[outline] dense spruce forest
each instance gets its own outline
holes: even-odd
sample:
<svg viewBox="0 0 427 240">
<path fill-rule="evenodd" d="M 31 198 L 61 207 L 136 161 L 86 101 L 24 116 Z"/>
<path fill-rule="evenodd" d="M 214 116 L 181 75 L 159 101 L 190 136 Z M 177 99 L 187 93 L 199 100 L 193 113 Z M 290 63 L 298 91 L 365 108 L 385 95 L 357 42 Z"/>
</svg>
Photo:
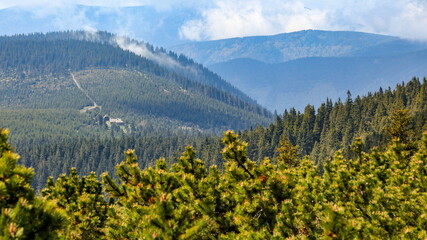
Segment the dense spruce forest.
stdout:
<svg viewBox="0 0 427 240">
<path fill-rule="evenodd" d="M 393 138 L 382 151 L 374 147 L 369 154 L 364 152 L 362 139 L 357 137 L 352 146 L 354 155 L 351 159 L 345 158 L 339 150 L 331 160 L 325 161 L 322 174 L 309 158 L 299 158 L 298 150 L 287 141 L 282 141 L 278 156 L 273 159 L 267 157 L 259 164 L 247 158 L 247 144 L 231 131 L 226 132 L 222 141 L 223 171 L 215 165 L 208 167 L 204 161 L 196 158 L 193 148 L 188 146 L 175 164 L 168 164 L 163 157 L 157 160 L 155 166 L 142 169 L 133 150 L 127 150 L 125 160 L 116 166 L 117 171 L 115 175 L 103 173 L 101 182 L 95 173 L 80 177 L 75 168 L 57 178 L 50 178 L 39 196 L 29 185 L 34 175 L 33 170 L 17 164 L 18 156 L 7 142 L 9 132 L 0 128 L 0 233 L 3 239 L 286 239 L 371 239 L 376 238 L 395 239 L 423 239 L 427 237 L 427 181 L 427 131 L 417 143 L 411 140 L 410 124 L 408 112 L 402 111 L 400 117 L 392 118 L 388 128 Z"/>
<path fill-rule="evenodd" d="M 414 78 L 406 83 L 402 82 L 393 89 L 389 87 L 385 90 L 381 88 L 376 92 L 361 96 L 353 97 L 348 90 L 347 99 L 334 102 L 328 99 L 316 109 L 309 104 L 302 113 L 294 109 L 286 110 L 282 116 L 278 116 L 275 122 L 266 128 L 261 126 L 250 130 L 245 130 L 242 134 L 242 138 L 252 144 L 249 148 L 249 155 L 253 159 L 262 160 L 262 156 L 274 157 L 278 154 L 276 150 L 281 140 L 288 140 L 294 145 L 298 145 L 303 156 L 308 155 L 320 166 L 325 158 L 332 157 L 336 151 L 341 149 L 345 157 L 350 157 L 352 143 L 356 137 L 361 137 L 365 144 L 365 151 L 375 146 L 384 147 L 391 137 L 388 132 L 387 127 L 393 117 L 399 117 L 404 112 L 410 116 L 409 130 L 413 132 L 412 140 L 420 137 L 420 131 L 427 129 L 427 78 L 421 79 Z"/>
<path fill-rule="evenodd" d="M 322 172 L 325 159 L 332 158 L 336 151 L 341 150 L 343 155 L 348 158 L 353 157 L 352 146 L 355 137 L 361 137 L 364 142 L 364 152 L 375 146 L 383 149 L 390 140 L 391 136 L 387 128 L 392 118 L 398 118 L 406 114 L 409 118 L 408 131 L 414 133 L 409 137 L 413 140 L 420 138 L 420 130 L 427 130 L 427 80 L 414 78 L 407 83 L 399 84 L 393 89 L 380 90 L 362 97 L 358 96 L 353 99 L 350 93 L 345 101 L 338 100 L 335 104 L 329 99 L 316 110 L 310 105 L 306 107 L 304 112 L 300 112 L 293 109 L 287 110 L 281 115 L 276 116 L 276 121 L 266 127 L 259 125 L 238 132 L 242 140 L 248 142 L 247 156 L 254 161 L 259 163 L 266 157 L 273 159 L 279 155 L 278 149 L 281 141 L 286 140 L 291 144 L 298 147 L 298 154 L 302 156 L 308 155 L 318 168 Z M 153 128 L 148 131 L 135 132 L 127 135 L 122 133 L 116 136 L 92 137 L 65 137 L 52 139 L 22 140 L 16 142 L 16 148 L 22 157 L 21 163 L 34 168 L 36 173 L 32 186 L 39 190 L 44 187 L 47 176 L 56 176 L 65 172 L 71 167 L 76 167 L 78 174 L 89 174 L 92 170 L 98 174 L 113 170 L 114 166 L 120 162 L 122 153 L 127 149 L 134 149 L 139 157 L 138 162 L 142 168 L 153 166 L 156 159 L 163 157 L 168 164 L 173 164 L 187 145 L 193 145 L 197 151 L 197 156 L 204 160 L 208 167 L 215 164 L 222 169 L 223 163 L 220 153 L 222 147 L 220 138 L 209 134 L 181 132 L 159 131 Z"/>
</svg>

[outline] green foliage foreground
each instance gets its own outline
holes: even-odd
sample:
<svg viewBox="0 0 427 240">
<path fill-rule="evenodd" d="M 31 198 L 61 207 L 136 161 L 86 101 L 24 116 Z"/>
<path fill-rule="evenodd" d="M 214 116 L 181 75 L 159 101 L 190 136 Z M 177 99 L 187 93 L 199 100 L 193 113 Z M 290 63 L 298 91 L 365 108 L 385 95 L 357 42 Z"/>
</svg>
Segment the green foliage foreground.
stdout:
<svg viewBox="0 0 427 240">
<path fill-rule="evenodd" d="M 226 132 L 223 141 L 224 170 L 219 170 L 215 165 L 207 169 L 202 160 L 195 158 L 195 153 L 191 146 L 187 148 L 176 164 L 169 166 L 160 158 L 155 167 L 140 169 L 133 150 L 126 151 L 126 160 L 117 166 L 117 177 L 111 177 L 108 173 L 102 174 L 102 182 L 98 181 L 94 174 L 80 178 L 73 169 L 69 175 L 63 175 L 56 181 L 49 179 L 47 188 L 43 190 L 43 198 L 35 196 L 29 187 L 32 171 L 15 164 L 17 157 L 6 143 L 7 133 L 1 130 L 0 145 L 0 227 L 2 239 L 64 238 L 69 239 L 293 239 L 423 239 L 427 238 L 427 131 L 417 146 L 395 137 L 384 152 L 374 149 L 369 153 L 362 152 L 362 140 L 356 140 L 353 148 L 356 154 L 354 159 L 344 159 L 339 151 L 332 160 L 325 161 L 324 170 L 322 176 L 308 158 L 299 159 L 294 147 L 285 142 L 280 149 L 281 153 L 277 159 L 266 159 L 258 164 L 247 158 L 246 153 L 247 144 L 240 141 L 232 131 Z"/>
</svg>

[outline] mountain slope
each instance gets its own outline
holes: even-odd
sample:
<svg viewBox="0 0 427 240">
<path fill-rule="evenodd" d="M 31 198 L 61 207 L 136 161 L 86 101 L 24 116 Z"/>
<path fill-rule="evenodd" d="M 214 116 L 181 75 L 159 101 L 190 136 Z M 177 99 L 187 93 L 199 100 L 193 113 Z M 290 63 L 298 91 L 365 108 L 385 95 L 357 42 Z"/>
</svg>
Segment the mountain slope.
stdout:
<svg viewBox="0 0 427 240">
<path fill-rule="evenodd" d="M 427 43 L 411 41 L 388 36 L 356 32 L 344 32 L 316 31 L 310 30 L 271 36 L 249 37 L 185 44 L 173 48 L 204 63 L 228 81 L 254 98 L 262 105 L 272 110 L 277 110 L 281 112 L 286 108 L 294 107 L 301 111 L 306 104 L 315 104 L 327 98 L 337 99 L 345 96 L 348 89 L 354 94 L 363 94 L 381 87 L 387 87 L 416 76 L 427 76 L 427 59 L 426 55 Z"/>
<path fill-rule="evenodd" d="M 18 71 L 52 73 L 61 73 L 71 70 L 79 70 L 90 67 L 119 67 L 140 69 L 178 81 L 193 81 L 224 90 L 251 103 L 256 103 L 245 94 L 237 89 L 203 66 L 182 55 L 178 55 L 172 52 L 167 52 L 162 48 L 156 48 L 146 43 L 104 32 L 67 31 L 42 34 L 18 35 L 0 38 L 2 52 L 0 54 L 4 60 L 1 64 L 2 69 L 13 68 L 18 68 Z"/>
<path fill-rule="evenodd" d="M 234 85 L 246 92 L 268 108 L 282 110 L 292 108 L 303 109 L 305 105 L 318 103 L 327 98 L 344 98 L 348 89 L 355 95 L 361 95 L 381 87 L 387 87 L 409 79 L 415 76 L 427 76 L 427 50 L 412 53 L 393 55 L 395 56 L 328 58 L 305 58 L 277 64 L 270 64 L 248 59 L 237 59 L 212 65 L 211 69 L 217 72 L 226 79 L 232 79 Z"/>
<path fill-rule="evenodd" d="M 200 65 L 182 57 L 175 62 L 178 70 L 163 65 L 153 60 L 139 56 L 112 43 L 105 41 L 78 40 L 74 32 L 47 35 L 41 34 L 0 38 L 0 109 L 7 110 L 22 111 L 21 116 L 28 112 L 38 109 L 52 109 L 61 112 L 73 112 L 73 114 L 83 116 L 79 120 L 84 128 L 95 129 L 94 132 L 102 131 L 106 124 L 117 123 L 123 131 L 134 131 L 149 126 L 157 128 L 168 127 L 174 129 L 194 129 L 214 131 L 230 128 L 242 128 L 259 123 L 264 124 L 270 121 L 271 113 L 256 104 L 245 95 Z M 154 56 L 168 57 L 173 60 L 173 53 L 166 55 L 162 50 L 152 51 L 149 45 L 142 45 Z M 57 116 L 53 114 L 51 118 L 66 119 L 65 115 Z M 187 61 L 188 70 L 181 65 L 181 61 Z M 0 117 L 0 123 L 6 121 L 4 117 Z M 222 88 L 214 87 L 215 83 Z M 202 80 L 211 84 L 204 84 Z M 199 79 L 196 75 L 202 75 Z M 201 81 L 192 80 L 196 78 Z M 63 124 L 58 120 L 58 124 Z"/>
<path fill-rule="evenodd" d="M 239 58 L 249 58 L 268 63 L 278 63 L 300 58 L 313 57 L 344 57 L 353 56 L 390 54 L 390 48 L 394 53 L 412 51 L 427 48 L 427 44 L 403 40 L 396 37 L 365 33 L 358 32 L 306 30 L 297 32 L 287 33 L 270 36 L 259 36 L 227 39 L 211 41 L 188 43 L 183 44 L 172 47 L 172 50 L 186 55 L 208 66 L 217 63 Z M 388 46 L 387 51 L 379 47 Z"/>
</svg>

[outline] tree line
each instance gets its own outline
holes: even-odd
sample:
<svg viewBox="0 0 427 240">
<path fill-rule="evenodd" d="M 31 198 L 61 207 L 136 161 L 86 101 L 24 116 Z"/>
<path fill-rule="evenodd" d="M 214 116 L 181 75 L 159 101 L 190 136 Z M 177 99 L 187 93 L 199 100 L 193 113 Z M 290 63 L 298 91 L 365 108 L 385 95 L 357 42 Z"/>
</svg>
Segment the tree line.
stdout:
<svg viewBox="0 0 427 240">
<path fill-rule="evenodd" d="M 75 168 L 71 168 L 69 174 L 61 174 L 57 179 L 50 177 L 45 188 L 37 195 L 29 185 L 34 174 L 33 170 L 17 164 L 19 157 L 7 143 L 8 131 L 0 129 L 0 234 L 3 239 L 232 239 L 277 239 L 292 238 L 315 239 L 321 238 L 328 239 L 411 238 L 423 239 L 427 237 L 427 185 L 425 179 L 427 175 L 427 131 L 419 142 L 409 141 L 406 117 L 393 119 L 389 132 L 396 134 L 382 151 L 375 147 L 368 153 L 364 152 L 361 138 L 356 139 L 352 146 L 354 157 L 350 159 L 344 157 L 341 151 L 336 152 L 332 159 L 325 161 L 322 174 L 308 157 L 299 158 L 298 149 L 287 141 L 282 141 L 278 157 L 271 159 L 266 157 L 259 164 L 247 157 L 247 144 L 231 131 L 225 132 L 222 142 L 224 147 L 221 152 L 224 166 L 222 170 L 215 165 L 208 167 L 204 161 L 196 158 L 194 149 L 188 145 L 175 164 L 168 164 L 163 157 L 157 160 L 155 166 L 142 169 L 133 150 L 127 150 L 125 160 L 116 165 L 116 174 L 103 173 L 100 178 L 93 172 L 85 176 L 79 176 Z"/>
<path fill-rule="evenodd" d="M 357 97 L 353 100 L 350 95 L 345 102 L 339 100 L 334 103 L 329 99 L 315 111 L 313 106 L 307 106 L 304 112 L 299 112 L 294 109 L 286 110 L 283 115 L 276 116 L 276 121 L 267 127 L 257 126 L 238 132 L 242 140 L 248 142 L 247 157 L 259 163 L 266 157 L 273 159 L 279 155 L 280 142 L 284 140 L 295 146 L 299 146 L 298 154 L 303 156 L 308 155 L 318 168 L 322 171 L 325 160 L 333 157 L 336 151 L 341 150 L 344 157 L 349 158 L 353 157 L 352 145 L 355 137 L 361 137 L 364 142 L 364 152 L 376 146 L 381 149 L 385 147 L 392 137 L 387 127 L 393 119 L 398 118 L 400 114 L 408 117 L 407 131 L 413 133 L 407 137 L 413 140 L 419 138 L 421 130 L 426 130 L 427 114 L 427 83 L 425 79 L 421 83 L 417 78 L 405 83 L 397 85 L 395 89 L 380 90 L 363 97 Z M 16 142 L 17 149 L 23 157 L 23 164 L 33 167 L 37 174 L 32 186 L 38 190 L 43 187 L 48 176 L 58 176 L 70 167 L 76 167 L 78 174 L 89 174 L 92 170 L 99 174 L 105 171 L 111 171 L 118 162 L 123 151 L 127 149 L 134 149 L 141 158 L 138 162 L 143 168 L 154 165 L 154 160 L 160 157 L 164 157 L 168 163 L 173 164 L 186 145 L 191 145 L 198 149 L 198 157 L 204 159 L 209 166 L 215 164 L 222 168 L 223 162 L 220 154 L 221 148 L 221 138 L 214 135 L 181 131 L 177 132 L 148 126 L 146 131 L 135 131 L 129 135 L 113 131 L 109 134 L 99 137 L 79 137 L 72 135 L 73 131 L 69 129 L 70 138 L 59 137 L 48 139 L 31 141 L 24 135 Z"/>
<path fill-rule="evenodd" d="M 365 152 L 374 146 L 383 147 L 391 138 L 386 128 L 390 122 L 392 116 L 405 108 L 411 119 L 408 128 L 412 129 L 411 140 L 420 137 L 420 131 L 427 128 L 427 79 L 425 78 L 421 81 L 414 77 L 410 82 L 398 84 L 394 89 L 389 88 L 385 90 L 381 88 L 377 92 L 369 93 L 365 96 L 352 97 L 349 91 L 346 99 L 333 102 L 329 98 L 315 110 L 314 106 L 309 105 L 301 112 L 294 109 L 285 110 L 284 114 L 276 117 L 275 122 L 266 127 L 260 126 L 246 130 L 242 132 L 242 139 L 250 143 L 248 150 L 251 158 L 261 160 L 263 156 L 275 157 L 279 153 L 275 151 L 281 140 L 289 140 L 291 144 L 300 146 L 301 155 L 309 155 L 318 166 L 322 165 L 324 159 L 331 157 L 336 151 L 341 149 L 345 157 L 350 157 L 352 153 L 351 148 L 354 138 L 361 137 L 365 143 Z"/>
</svg>

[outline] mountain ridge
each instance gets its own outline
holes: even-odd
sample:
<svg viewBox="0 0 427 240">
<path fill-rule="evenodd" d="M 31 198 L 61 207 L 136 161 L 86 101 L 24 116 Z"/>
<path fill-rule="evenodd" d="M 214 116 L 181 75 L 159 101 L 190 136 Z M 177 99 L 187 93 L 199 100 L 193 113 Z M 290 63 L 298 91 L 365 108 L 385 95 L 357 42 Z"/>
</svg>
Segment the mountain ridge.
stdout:
<svg viewBox="0 0 427 240">
<path fill-rule="evenodd" d="M 110 44 L 100 42 L 71 39 L 61 39 L 52 35 L 36 34 L 0 38 L 0 94 L 5 97 L 0 100 L 0 110 L 22 110 L 21 117 L 30 109 L 56 109 L 62 114 L 67 109 L 75 111 L 74 116 L 81 116 L 81 126 L 88 129 L 98 129 L 93 132 L 102 132 L 109 119 L 102 116 L 107 115 L 111 118 L 123 120 L 124 125 L 113 127 L 118 131 L 130 132 L 150 126 L 157 128 L 168 127 L 177 129 L 181 128 L 216 132 L 231 128 L 238 129 L 261 123 L 266 124 L 270 121 L 271 113 L 247 98 L 244 94 L 202 66 L 183 56 L 178 56 L 136 41 L 153 56 L 167 56 L 188 68 L 181 67 L 178 71 L 172 68 L 163 66 L 151 59 L 140 56 L 129 50 Z M 81 91 L 73 80 L 74 75 L 84 91 Z M 89 108 L 93 110 L 78 115 L 78 111 Z M 103 108 L 93 108 L 93 101 Z M 48 41 L 44 40 L 45 35 L 53 38 Z M 60 119 L 66 119 L 66 115 L 60 115 Z M 9 124 L 20 124 L 9 121 Z M 222 89 L 214 85 L 219 84 Z M 56 118 L 53 113 L 52 118 Z"/>
<path fill-rule="evenodd" d="M 319 56 L 317 57 L 350 56 L 359 50 L 392 42 L 397 42 L 411 46 L 415 49 L 427 48 L 427 44 L 419 44 L 418 42 L 405 40 L 396 37 L 369 33 L 346 31 L 303 30 L 302 31 L 265 36 L 255 36 L 188 43 L 177 45 L 171 48 L 172 50 L 186 55 L 208 66 L 216 63 L 238 58 L 251 58 L 268 63 L 277 63 L 301 58 Z"/>
<path fill-rule="evenodd" d="M 227 79 L 233 79 L 235 85 L 255 98 L 267 108 L 282 110 L 294 107 L 300 111 L 308 104 L 315 104 L 327 98 L 337 99 L 346 97 L 347 90 L 358 96 L 381 87 L 385 88 L 409 79 L 415 76 L 427 76 L 427 50 L 417 52 L 404 54 L 397 54 L 392 57 L 388 56 L 378 57 L 374 56 L 370 57 L 323 58 L 319 57 L 303 58 L 282 63 L 270 64 L 250 59 L 234 59 L 227 62 L 211 65 L 211 69 L 217 72 Z"/>
<path fill-rule="evenodd" d="M 222 77 L 254 98 L 261 104 L 272 111 L 276 110 L 280 112 L 293 107 L 301 111 L 308 104 L 316 104 L 327 98 L 337 99 L 344 98 L 348 90 L 357 95 L 372 91 L 381 87 L 386 88 L 402 81 L 410 79 L 415 76 L 420 77 L 427 76 L 427 58 L 425 54 L 427 43 L 402 39 L 395 37 L 368 33 L 345 31 L 330 31 L 309 30 L 268 36 L 239 38 L 184 44 L 172 49 L 181 49 L 181 53 L 191 56 L 205 64 Z"/>
</svg>

